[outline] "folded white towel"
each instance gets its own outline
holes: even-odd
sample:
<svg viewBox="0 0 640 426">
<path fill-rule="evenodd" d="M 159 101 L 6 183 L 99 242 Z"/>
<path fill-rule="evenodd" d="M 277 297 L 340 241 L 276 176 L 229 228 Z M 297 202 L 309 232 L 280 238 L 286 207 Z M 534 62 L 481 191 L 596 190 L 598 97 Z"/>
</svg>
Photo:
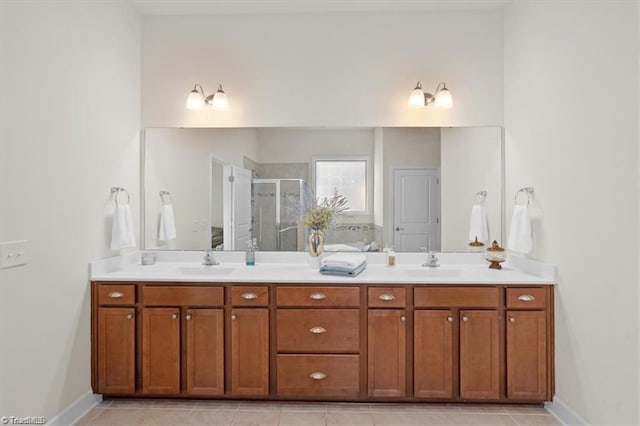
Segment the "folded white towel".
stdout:
<svg viewBox="0 0 640 426">
<path fill-rule="evenodd" d="M 161 241 L 167 241 L 172 240 L 176 238 L 176 229 L 175 224 L 174 213 L 173 208 L 171 204 L 163 204 L 160 209 L 159 221 L 158 240 Z"/>
<path fill-rule="evenodd" d="M 135 234 L 133 226 L 133 221 L 131 211 L 129 204 L 122 205 L 116 204 L 114 211 L 112 228 L 111 249 L 116 250 L 136 246 Z"/>
<path fill-rule="evenodd" d="M 321 260 L 321 267 L 355 268 L 359 266 L 366 261 L 365 255 L 360 253 L 335 253 L 337 254 L 332 254 L 325 257 Z"/>
<path fill-rule="evenodd" d="M 489 233 L 488 220 L 486 206 L 482 204 L 476 204 L 472 206 L 470 217 L 469 240 L 471 243 L 477 238 L 478 241 L 487 245 L 489 241 Z"/>
<path fill-rule="evenodd" d="M 533 247 L 533 242 L 531 221 L 528 206 L 524 205 L 515 205 L 513 211 L 513 212 L 507 246 L 508 249 L 517 252 L 525 254 L 530 253 Z"/>
</svg>

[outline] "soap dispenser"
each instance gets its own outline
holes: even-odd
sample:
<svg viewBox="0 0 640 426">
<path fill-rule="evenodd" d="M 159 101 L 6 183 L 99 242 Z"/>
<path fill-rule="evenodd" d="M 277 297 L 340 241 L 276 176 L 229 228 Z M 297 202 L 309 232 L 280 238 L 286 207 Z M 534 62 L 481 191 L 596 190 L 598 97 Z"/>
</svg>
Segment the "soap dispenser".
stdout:
<svg viewBox="0 0 640 426">
<path fill-rule="evenodd" d="M 391 246 L 388 251 L 387 254 L 386 258 L 387 260 L 387 265 L 388 267 L 392 267 L 396 265 L 396 254 L 394 248 L 394 246 Z"/>
<path fill-rule="evenodd" d="M 246 257 L 246 265 L 249 266 L 254 266 L 255 264 L 255 252 L 257 248 L 256 241 L 255 237 L 254 239 L 250 239 L 247 244 Z"/>
</svg>

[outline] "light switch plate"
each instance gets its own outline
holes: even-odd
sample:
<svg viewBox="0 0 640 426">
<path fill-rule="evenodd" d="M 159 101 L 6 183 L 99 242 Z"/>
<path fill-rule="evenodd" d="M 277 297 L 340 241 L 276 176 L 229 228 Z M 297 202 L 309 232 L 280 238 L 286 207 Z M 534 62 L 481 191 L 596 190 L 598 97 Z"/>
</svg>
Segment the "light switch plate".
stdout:
<svg viewBox="0 0 640 426">
<path fill-rule="evenodd" d="M 24 265 L 28 262 L 27 249 L 27 240 L 16 240 L 14 241 L 0 242 L 0 269 L 8 268 L 16 266 Z"/>
</svg>

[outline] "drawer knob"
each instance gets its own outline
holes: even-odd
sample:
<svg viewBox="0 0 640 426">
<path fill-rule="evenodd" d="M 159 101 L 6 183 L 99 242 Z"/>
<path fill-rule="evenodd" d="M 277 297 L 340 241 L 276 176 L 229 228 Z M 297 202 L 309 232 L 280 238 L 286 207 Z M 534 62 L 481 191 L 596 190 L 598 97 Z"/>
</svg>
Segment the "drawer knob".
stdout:
<svg viewBox="0 0 640 426">
<path fill-rule="evenodd" d="M 254 293 L 249 292 L 242 294 L 242 296 L 241 297 L 246 300 L 253 300 L 257 298 L 257 295 Z"/>
<path fill-rule="evenodd" d="M 124 295 L 124 293 L 118 291 L 115 291 L 108 293 L 108 297 L 113 298 L 122 298 Z"/>
<path fill-rule="evenodd" d="M 188 322 L 189 321 L 192 319 L 192 315 L 191 314 L 187 314 L 185 318 Z"/>
<path fill-rule="evenodd" d="M 172 317 L 170 317 L 174 320 L 178 318 L 178 314 L 172 314 Z"/>
<path fill-rule="evenodd" d="M 312 372 L 309 377 L 313 379 L 314 380 L 319 381 L 324 379 L 327 377 L 326 374 L 325 374 L 321 372 Z"/>
<path fill-rule="evenodd" d="M 130 313 L 130 314 L 127 315 L 127 319 L 131 320 L 132 318 L 133 320 L 134 315 Z"/>
<path fill-rule="evenodd" d="M 511 323 L 515 323 L 516 321 L 517 320 L 513 317 L 509 317 L 509 322 Z"/>
<path fill-rule="evenodd" d="M 452 316 L 448 316 L 447 319 L 447 320 L 449 323 L 453 323 L 454 319 Z"/>
<path fill-rule="evenodd" d="M 318 292 L 310 295 L 309 297 L 314 300 L 321 300 L 326 299 L 327 296 L 325 294 Z"/>
<path fill-rule="evenodd" d="M 236 314 L 232 314 L 231 316 L 231 320 L 235 321 L 236 319 L 237 321 L 237 316 Z"/>
<path fill-rule="evenodd" d="M 312 327 L 309 331 L 314 334 L 321 334 L 326 332 L 327 331 L 325 328 L 318 326 L 314 327 Z"/>
<path fill-rule="evenodd" d="M 395 296 L 391 294 L 381 294 L 379 297 L 380 300 L 385 301 L 391 301 L 395 300 Z"/>
<path fill-rule="evenodd" d="M 530 302 L 535 300 L 535 297 L 532 295 L 527 294 L 523 294 L 518 297 L 518 300 L 525 302 Z"/>
<path fill-rule="evenodd" d="M 462 316 L 462 321 L 467 322 L 469 320 L 467 316 Z"/>
<path fill-rule="evenodd" d="M 406 322 L 406 316 L 401 316 L 400 318 L 401 322 Z"/>
</svg>

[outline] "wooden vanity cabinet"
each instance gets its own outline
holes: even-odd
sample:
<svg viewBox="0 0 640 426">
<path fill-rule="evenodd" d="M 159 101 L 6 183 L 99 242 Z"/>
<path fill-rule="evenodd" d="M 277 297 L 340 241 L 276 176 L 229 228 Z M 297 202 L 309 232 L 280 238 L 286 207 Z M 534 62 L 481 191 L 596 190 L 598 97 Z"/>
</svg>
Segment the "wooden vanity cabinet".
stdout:
<svg viewBox="0 0 640 426">
<path fill-rule="evenodd" d="M 93 374 L 97 376 L 96 392 L 106 394 L 129 394 L 135 392 L 135 307 L 98 307 L 97 312 L 97 372 Z"/>
</svg>

